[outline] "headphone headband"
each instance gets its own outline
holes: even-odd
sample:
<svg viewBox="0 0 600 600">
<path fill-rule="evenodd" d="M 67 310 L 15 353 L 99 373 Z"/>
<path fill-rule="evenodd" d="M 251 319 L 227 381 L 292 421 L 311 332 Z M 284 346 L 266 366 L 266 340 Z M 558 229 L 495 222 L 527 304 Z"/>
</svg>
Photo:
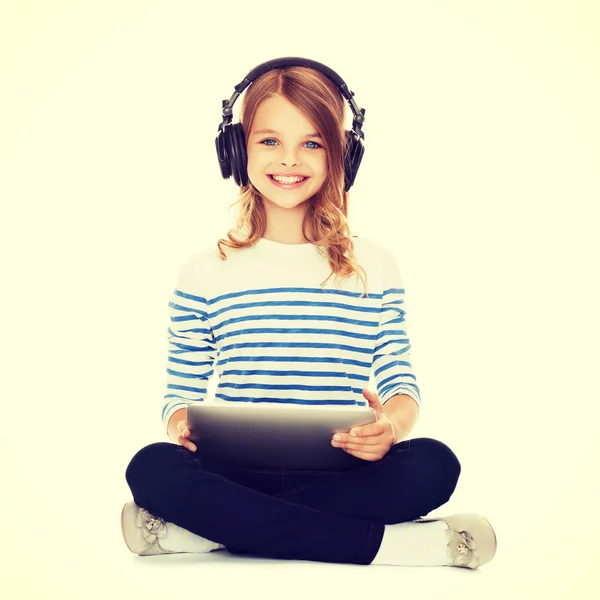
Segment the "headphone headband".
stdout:
<svg viewBox="0 0 600 600">
<path fill-rule="evenodd" d="M 232 107 L 237 99 L 245 89 L 259 77 L 266 72 L 272 69 L 281 68 L 289 66 L 301 66 L 314 69 L 320 72 L 330 79 L 337 86 L 339 90 L 348 102 L 354 116 L 353 121 L 353 130 L 364 140 L 364 134 L 361 129 L 365 119 L 364 115 L 366 109 L 359 107 L 353 98 L 354 92 L 350 91 L 347 85 L 344 81 L 335 71 L 323 64 L 313 60 L 299 57 L 284 57 L 267 61 L 258 65 L 249 72 L 240 83 L 234 86 L 235 91 L 229 100 L 225 99 L 222 102 L 222 111 L 223 121 L 219 126 L 220 131 L 232 121 L 233 115 Z"/>
<path fill-rule="evenodd" d="M 249 72 L 245 79 L 251 82 L 270 69 L 281 68 L 288 66 L 302 66 L 309 67 L 322 72 L 330 78 L 338 87 L 345 86 L 345 84 L 341 77 L 334 71 L 325 65 L 312 60 L 298 57 L 284 57 L 264 62 Z"/>
</svg>

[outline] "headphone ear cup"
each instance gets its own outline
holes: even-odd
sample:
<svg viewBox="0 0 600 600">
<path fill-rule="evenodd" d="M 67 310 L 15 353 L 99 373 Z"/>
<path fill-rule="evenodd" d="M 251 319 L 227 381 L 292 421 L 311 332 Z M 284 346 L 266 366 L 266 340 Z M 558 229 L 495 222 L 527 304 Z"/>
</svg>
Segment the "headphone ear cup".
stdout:
<svg viewBox="0 0 600 600">
<path fill-rule="evenodd" d="M 217 156 L 222 176 L 224 179 L 228 179 L 231 175 L 231 166 L 229 162 L 229 158 L 226 147 L 227 147 L 226 142 L 227 134 L 226 132 L 230 125 L 226 125 L 223 130 L 219 129 L 217 136 L 215 140 Z"/>
<path fill-rule="evenodd" d="M 241 123 L 237 123 L 232 126 L 229 139 L 232 159 L 231 161 L 233 174 L 235 182 L 240 186 L 244 186 L 248 184 L 247 165 L 247 156 L 245 136 Z"/>
<path fill-rule="evenodd" d="M 344 159 L 345 185 L 344 190 L 347 192 L 353 186 L 364 152 L 364 144 L 362 138 L 353 130 L 346 130 L 346 145 Z"/>
</svg>

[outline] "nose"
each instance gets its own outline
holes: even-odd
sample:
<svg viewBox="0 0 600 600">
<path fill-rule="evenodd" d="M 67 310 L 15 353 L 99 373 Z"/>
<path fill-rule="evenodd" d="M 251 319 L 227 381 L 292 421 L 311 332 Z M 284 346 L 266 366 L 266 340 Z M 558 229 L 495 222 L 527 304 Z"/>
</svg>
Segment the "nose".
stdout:
<svg viewBox="0 0 600 600">
<path fill-rule="evenodd" d="M 284 166 L 295 166 L 298 164 L 297 157 L 294 150 L 291 148 L 282 151 L 282 159 L 281 164 Z"/>
</svg>

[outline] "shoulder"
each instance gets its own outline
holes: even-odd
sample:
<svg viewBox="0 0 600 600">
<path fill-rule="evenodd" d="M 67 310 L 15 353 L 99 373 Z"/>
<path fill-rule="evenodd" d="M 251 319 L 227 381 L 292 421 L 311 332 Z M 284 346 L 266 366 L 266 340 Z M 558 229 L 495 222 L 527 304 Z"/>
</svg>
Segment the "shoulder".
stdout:
<svg viewBox="0 0 600 600">
<path fill-rule="evenodd" d="M 386 261 L 393 257 L 393 254 L 389 248 L 378 240 L 377 241 L 363 236 L 352 236 L 356 256 L 358 260 L 364 259 L 367 260 L 372 259 L 378 261 Z"/>
<path fill-rule="evenodd" d="M 220 260 L 217 255 L 217 251 L 216 246 L 214 249 L 206 247 L 203 247 L 190 254 L 180 263 L 179 270 L 179 278 L 190 279 L 200 277 L 205 274 L 211 267 L 215 260 Z"/>
<path fill-rule="evenodd" d="M 352 239 L 360 240 L 355 246 L 355 254 L 357 261 L 371 273 L 376 274 L 381 278 L 383 288 L 390 287 L 390 281 L 394 282 L 393 287 L 404 287 L 401 263 L 398 259 L 395 250 L 390 243 L 360 237 Z"/>
<path fill-rule="evenodd" d="M 244 253 L 228 247 L 224 247 L 226 258 L 221 258 L 217 244 L 211 241 L 198 248 L 195 252 L 189 254 L 180 266 L 179 271 L 179 278 L 187 283 L 203 283 L 204 288 L 212 282 L 216 283 L 219 281 L 235 275 L 236 265 L 239 271 L 241 261 L 245 263 L 252 260 L 252 254 L 248 252 L 248 256 Z"/>
</svg>

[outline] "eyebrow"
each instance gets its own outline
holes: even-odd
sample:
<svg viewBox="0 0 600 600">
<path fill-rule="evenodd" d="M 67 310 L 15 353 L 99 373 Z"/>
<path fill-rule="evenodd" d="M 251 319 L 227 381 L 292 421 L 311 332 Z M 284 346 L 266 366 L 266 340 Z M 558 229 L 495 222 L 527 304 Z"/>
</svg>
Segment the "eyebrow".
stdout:
<svg viewBox="0 0 600 600">
<path fill-rule="evenodd" d="M 254 132 L 253 135 L 264 134 L 280 134 L 277 131 L 269 129 L 262 129 Z M 313 133 L 307 134 L 303 137 L 309 137 L 318 138 L 322 139 L 322 136 L 318 133 L 317 132 Z"/>
</svg>

